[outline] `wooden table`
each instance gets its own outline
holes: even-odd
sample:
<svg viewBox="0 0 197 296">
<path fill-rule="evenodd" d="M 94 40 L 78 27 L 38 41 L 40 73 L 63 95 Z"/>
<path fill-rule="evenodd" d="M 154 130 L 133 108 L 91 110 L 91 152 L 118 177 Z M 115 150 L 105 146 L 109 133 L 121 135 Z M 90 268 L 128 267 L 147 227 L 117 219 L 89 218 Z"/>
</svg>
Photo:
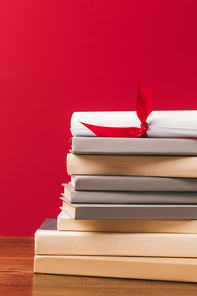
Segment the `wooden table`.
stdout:
<svg viewBox="0 0 197 296">
<path fill-rule="evenodd" d="M 153 296 L 166 295 L 178 295 L 192 296 L 197 295 L 197 284 L 154 281 L 119 279 L 107 278 L 85 277 L 69 276 L 33 274 L 34 241 L 32 237 L 0 237 L 0 295 L 4 296 L 11 295 L 30 296 L 55 296 L 64 295 L 75 296 L 73 295 L 87 296 L 91 295 L 95 296 L 102 295 L 102 296 L 109 295 L 118 296 L 127 295 L 149 295 Z"/>
</svg>

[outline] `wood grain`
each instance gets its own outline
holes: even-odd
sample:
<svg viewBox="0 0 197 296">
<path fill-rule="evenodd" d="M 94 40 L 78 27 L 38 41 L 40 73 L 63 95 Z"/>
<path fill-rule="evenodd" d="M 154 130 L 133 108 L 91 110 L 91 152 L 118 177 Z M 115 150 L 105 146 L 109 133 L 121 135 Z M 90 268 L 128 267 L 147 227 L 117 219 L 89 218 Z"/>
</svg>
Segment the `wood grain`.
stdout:
<svg viewBox="0 0 197 296">
<path fill-rule="evenodd" d="M 33 287 L 33 264 L 34 246 L 34 242 L 32 237 L 0 237 L 0 295 L 13 295 L 20 296 L 27 295 L 32 295 Z"/>
<path fill-rule="evenodd" d="M 105 278 L 87 277 L 67 276 L 53 275 L 33 274 L 33 265 L 34 241 L 32 237 L 0 237 L 0 295 L 6 296 L 10 295 L 23 296 L 60 296 L 64 295 L 75 296 L 75 295 L 86 296 L 92 295 L 97 296 L 113 296 L 131 295 L 134 296 L 144 295 L 149 296 L 185 295 L 190 296 L 197 295 L 197 284 L 154 281 L 135 280 L 121 279 Z"/>
</svg>

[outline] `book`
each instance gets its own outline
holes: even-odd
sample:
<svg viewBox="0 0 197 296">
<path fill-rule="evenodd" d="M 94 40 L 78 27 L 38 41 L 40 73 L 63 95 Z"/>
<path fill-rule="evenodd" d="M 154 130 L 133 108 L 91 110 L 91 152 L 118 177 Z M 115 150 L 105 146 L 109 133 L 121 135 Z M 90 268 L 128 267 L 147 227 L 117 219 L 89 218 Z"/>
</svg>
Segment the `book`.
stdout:
<svg viewBox="0 0 197 296">
<path fill-rule="evenodd" d="M 72 147 L 71 152 L 74 154 L 111 154 L 144 155 L 197 155 L 197 140 L 195 139 L 164 138 L 117 138 L 87 137 L 72 137 Z"/>
<path fill-rule="evenodd" d="M 84 204 L 72 204 L 67 200 L 63 197 L 63 203 L 61 208 L 72 218 L 81 220 L 82 219 L 86 220 L 89 219 L 97 220 L 98 219 L 160 219 L 184 219 L 193 220 L 197 219 L 197 205 L 188 205 L 156 204 L 158 205 L 152 204 L 153 205 L 147 204 Z"/>
<path fill-rule="evenodd" d="M 64 193 L 62 194 L 63 198 L 66 198 L 69 202 L 74 203 L 80 203 L 113 204 L 197 204 L 197 192 L 155 192 L 121 191 L 76 191 L 73 187 L 71 183 L 67 183 L 63 185 L 64 189 Z"/>
<path fill-rule="evenodd" d="M 178 177 L 197 178 L 197 156 L 139 156 L 117 155 L 77 155 L 70 153 L 67 156 L 67 171 L 69 175 L 77 174 L 82 175 L 130 175 L 137 176 L 170 177 Z"/>
<path fill-rule="evenodd" d="M 88 255 L 107 256 L 141 256 L 145 257 L 149 256 L 158 257 L 197 257 L 197 234 L 184 234 L 162 233 L 128 233 L 106 232 L 85 232 L 49 230 L 38 229 L 35 234 L 35 255 L 75 255 L 84 256 Z"/>
<path fill-rule="evenodd" d="M 149 115 L 146 121 L 148 126 L 147 134 L 150 138 L 154 137 L 163 138 L 197 138 L 197 110 L 185 110 L 183 111 L 152 111 Z M 140 122 L 135 111 L 126 111 L 108 112 L 74 112 L 71 118 L 71 132 L 74 137 L 82 137 L 95 136 L 95 134 L 82 123 L 93 125 L 95 126 L 108 127 L 116 127 L 120 128 L 125 127 L 140 127 Z"/>
<path fill-rule="evenodd" d="M 55 227 L 60 231 L 85 231 L 90 232 L 94 231 L 107 232 L 121 232 L 144 233 L 197 233 L 197 220 L 124 220 L 126 219 L 118 220 L 113 219 L 109 220 L 74 220 L 67 214 L 62 210 L 57 217 L 57 223 L 55 219 L 46 219 L 49 220 L 55 220 Z"/>
<path fill-rule="evenodd" d="M 110 176 L 88 175 L 71 175 L 71 183 L 75 190 L 96 191 L 159 191 L 192 192 L 197 192 L 197 178 L 181 178 L 145 177 L 139 176 L 141 177 L 135 176 Z"/>
<path fill-rule="evenodd" d="M 143 257 L 137 257 L 91 256 L 73 256 L 35 255 L 34 260 L 34 273 L 69 275 L 88 276 L 122 278 L 139 279 L 150 280 L 171 281 L 190 282 L 197 282 L 197 258 L 177 258 Z"/>
</svg>

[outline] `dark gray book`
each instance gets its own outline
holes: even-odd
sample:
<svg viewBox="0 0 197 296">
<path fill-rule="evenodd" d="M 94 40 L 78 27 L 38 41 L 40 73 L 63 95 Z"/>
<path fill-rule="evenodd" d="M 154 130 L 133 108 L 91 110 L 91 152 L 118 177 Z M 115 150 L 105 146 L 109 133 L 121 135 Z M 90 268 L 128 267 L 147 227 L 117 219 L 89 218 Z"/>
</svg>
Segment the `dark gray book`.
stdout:
<svg viewBox="0 0 197 296">
<path fill-rule="evenodd" d="M 197 140 L 195 139 L 166 138 L 111 138 L 89 137 L 72 137 L 72 148 L 71 152 L 74 154 L 124 154 L 131 155 L 133 154 L 138 155 L 197 155 Z"/>
<path fill-rule="evenodd" d="M 57 219 L 47 218 L 40 227 L 39 229 L 42 230 L 57 230 Z"/>
<path fill-rule="evenodd" d="M 64 198 L 63 203 L 61 210 L 65 211 L 71 218 L 76 219 L 86 220 L 107 219 L 164 219 L 168 219 L 197 220 L 197 205 L 174 205 L 164 204 L 160 205 L 128 204 L 72 204 Z"/>
<path fill-rule="evenodd" d="M 165 191 L 188 192 L 197 192 L 197 178 L 175 178 L 149 177 L 127 176 L 112 176 L 76 175 L 72 175 L 71 178 L 71 183 L 75 190 L 96 191 Z"/>
<path fill-rule="evenodd" d="M 64 184 L 64 189 L 63 198 L 66 198 L 69 202 L 74 203 L 94 203 L 99 204 L 97 203 L 104 204 L 197 204 L 197 192 L 144 192 L 132 191 L 134 192 L 128 191 L 77 191 L 73 188 L 72 184 Z"/>
</svg>

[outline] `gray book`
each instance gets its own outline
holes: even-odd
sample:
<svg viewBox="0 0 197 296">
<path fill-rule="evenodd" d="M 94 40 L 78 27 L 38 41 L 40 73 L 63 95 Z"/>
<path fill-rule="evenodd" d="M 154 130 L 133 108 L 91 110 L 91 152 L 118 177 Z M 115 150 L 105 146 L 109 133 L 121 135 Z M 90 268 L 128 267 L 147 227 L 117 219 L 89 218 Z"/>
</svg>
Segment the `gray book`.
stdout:
<svg viewBox="0 0 197 296">
<path fill-rule="evenodd" d="M 126 191 L 77 191 L 73 188 L 72 184 L 64 184 L 64 193 L 62 194 L 63 198 L 66 198 L 69 202 L 74 203 L 86 203 L 107 204 L 197 204 L 197 192 L 144 192 L 132 191 L 134 192 Z"/>
<path fill-rule="evenodd" d="M 168 219 L 197 220 L 197 205 L 176 205 L 162 204 L 158 205 L 136 204 L 72 204 L 64 198 L 63 203 L 61 210 L 65 211 L 70 217 L 74 219 L 84 220 L 107 219 L 164 219 Z"/>
<path fill-rule="evenodd" d="M 55 219 L 47 218 L 40 227 L 39 229 L 42 230 L 57 230 L 57 219 Z"/>
<path fill-rule="evenodd" d="M 72 175 L 71 178 L 71 183 L 76 191 L 80 190 L 91 191 L 161 191 L 192 192 L 197 192 L 197 178 L 175 178 L 149 177 L 127 176 L 116 176 L 82 175 Z"/>
<path fill-rule="evenodd" d="M 197 155 L 197 140 L 195 139 L 166 138 L 111 138 L 89 137 L 72 137 L 72 148 L 71 152 L 74 154 L 117 154 L 153 155 Z"/>
</svg>

